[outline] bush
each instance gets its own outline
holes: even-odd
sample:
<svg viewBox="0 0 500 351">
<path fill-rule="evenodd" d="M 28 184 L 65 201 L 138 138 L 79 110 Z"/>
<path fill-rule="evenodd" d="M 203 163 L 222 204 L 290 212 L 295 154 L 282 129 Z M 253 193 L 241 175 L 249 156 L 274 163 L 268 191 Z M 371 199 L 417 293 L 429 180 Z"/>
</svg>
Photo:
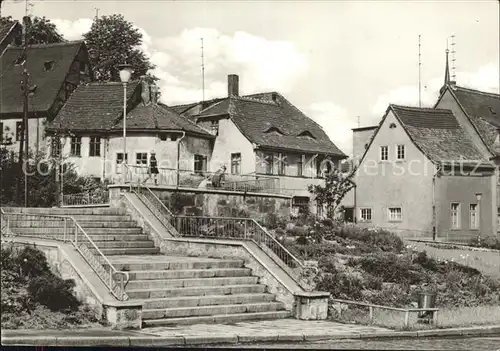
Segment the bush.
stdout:
<svg viewBox="0 0 500 351">
<path fill-rule="evenodd" d="M 316 281 L 317 285 L 316 289 L 318 290 L 330 292 L 333 298 L 342 299 L 349 299 L 358 300 L 362 298 L 363 283 L 361 279 L 354 275 L 348 275 L 342 272 L 335 271 L 329 273 L 325 273 L 319 276 Z"/>
<path fill-rule="evenodd" d="M 54 311 L 60 311 L 67 310 L 74 311 L 78 309 L 80 303 L 73 294 L 73 289 L 75 286 L 74 280 L 64 280 L 56 276 L 46 274 L 41 276 L 33 278 L 28 285 L 28 291 L 33 297 L 34 301 L 43 305 Z"/>
<path fill-rule="evenodd" d="M 44 254 L 39 250 L 33 247 L 27 246 L 14 258 L 15 265 L 19 266 L 22 271 L 23 275 L 30 278 L 44 275 L 50 273 L 50 269 L 46 258 Z"/>
<path fill-rule="evenodd" d="M 479 242 L 479 237 L 475 237 L 469 240 L 468 245 L 476 247 L 480 247 L 485 248 L 500 250 L 500 237 L 496 236 L 487 236 L 482 238 Z"/>
<path fill-rule="evenodd" d="M 425 269 L 430 271 L 435 272 L 438 270 L 438 263 L 433 258 L 429 257 L 425 251 L 421 252 L 419 252 L 416 257 L 413 261 L 414 264 L 417 264 L 421 266 Z"/>
</svg>

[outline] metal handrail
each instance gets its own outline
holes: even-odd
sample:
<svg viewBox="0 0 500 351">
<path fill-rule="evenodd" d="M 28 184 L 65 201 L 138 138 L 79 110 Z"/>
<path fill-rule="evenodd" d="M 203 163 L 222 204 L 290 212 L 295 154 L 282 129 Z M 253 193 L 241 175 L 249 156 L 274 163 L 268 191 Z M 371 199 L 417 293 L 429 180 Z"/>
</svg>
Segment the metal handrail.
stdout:
<svg viewBox="0 0 500 351">
<path fill-rule="evenodd" d="M 7 213 L 2 210 L 1 214 L 7 216 L 12 215 L 30 217 L 37 217 L 58 219 L 64 221 L 63 242 L 69 240 L 89 264 L 112 294 L 120 301 L 124 301 L 128 300 L 128 296 L 125 291 L 125 287 L 129 280 L 129 273 L 117 270 L 97 246 L 95 243 L 80 225 L 72 216 L 59 215 L 34 214 L 15 212 L 9 212 Z M 79 245 L 79 235 L 83 235 L 90 245 L 92 249 L 96 250 L 97 256 L 104 261 L 100 262 L 84 243 Z M 73 239 L 67 234 L 68 230 L 68 220 L 73 222 L 75 230 Z M 29 237 L 41 237 L 35 234 L 31 235 L 13 233 L 10 227 L 7 229 L 14 235 Z M 119 278 L 119 284 L 114 287 L 112 282 L 117 275 Z M 108 266 L 109 272 L 106 272 L 104 265 Z M 54 240 L 60 240 L 60 238 L 50 238 Z"/>
<path fill-rule="evenodd" d="M 109 190 L 101 190 L 103 191 L 88 192 L 73 194 L 63 194 L 63 206 L 84 205 L 104 205 L 109 204 Z"/>
</svg>

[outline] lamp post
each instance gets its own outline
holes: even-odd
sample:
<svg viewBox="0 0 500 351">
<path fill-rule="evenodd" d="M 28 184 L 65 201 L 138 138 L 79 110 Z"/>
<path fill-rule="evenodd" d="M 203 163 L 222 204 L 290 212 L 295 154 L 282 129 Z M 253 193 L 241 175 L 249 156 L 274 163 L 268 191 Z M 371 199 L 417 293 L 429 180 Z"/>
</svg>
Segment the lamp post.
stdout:
<svg viewBox="0 0 500 351">
<path fill-rule="evenodd" d="M 127 183 L 126 182 L 126 164 L 127 160 L 126 141 L 126 123 L 127 101 L 127 84 L 130 79 L 133 72 L 132 66 L 127 64 L 123 64 L 118 66 L 119 71 L 120 79 L 123 84 L 124 93 L 123 102 L 123 145 L 122 166 L 122 170 L 123 184 Z"/>
<path fill-rule="evenodd" d="M 479 234 L 478 235 L 478 241 L 479 247 L 481 244 L 481 210 L 482 210 L 481 206 L 481 202 L 482 194 L 480 193 L 475 193 L 478 204 L 478 207 L 476 216 L 478 221 Z"/>
</svg>

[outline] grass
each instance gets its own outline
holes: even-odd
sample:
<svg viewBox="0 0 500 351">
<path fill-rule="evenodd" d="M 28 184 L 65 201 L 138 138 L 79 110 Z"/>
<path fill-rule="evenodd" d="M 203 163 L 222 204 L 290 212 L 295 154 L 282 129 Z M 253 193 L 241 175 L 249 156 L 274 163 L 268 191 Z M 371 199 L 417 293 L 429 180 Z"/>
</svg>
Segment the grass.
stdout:
<svg viewBox="0 0 500 351">
<path fill-rule="evenodd" d="M 491 277 L 500 278 L 500 253 L 493 251 L 474 251 L 466 249 L 439 247 L 425 243 L 419 242 L 409 242 L 409 245 L 420 251 L 426 251 L 429 256 L 437 260 L 442 260 L 440 261 L 449 260 L 447 261 L 453 260 L 456 262 L 472 267 L 478 270 L 482 273 Z"/>
<path fill-rule="evenodd" d="M 500 306 L 479 306 L 477 307 L 451 308 L 444 308 L 439 310 L 438 315 L 438 323 L 437 328 L 448 328 L 469 327 L 485 325 L 500 325 Z M 416 323 L 418 320 L 417 313 L 410 313 L 409 318 L 409 327 L 405 329 L 404 324 L 405 312 L 375 309 L 373 315 L 374 317 L 372 322 L 369 321 L 368 309 L 350 309 L 344 310 L 341 317 L 334 318 L 335 321 L 378 326 L 396 330 L 422 330 L 434 328 L 433 325 Z"/>
</svg>

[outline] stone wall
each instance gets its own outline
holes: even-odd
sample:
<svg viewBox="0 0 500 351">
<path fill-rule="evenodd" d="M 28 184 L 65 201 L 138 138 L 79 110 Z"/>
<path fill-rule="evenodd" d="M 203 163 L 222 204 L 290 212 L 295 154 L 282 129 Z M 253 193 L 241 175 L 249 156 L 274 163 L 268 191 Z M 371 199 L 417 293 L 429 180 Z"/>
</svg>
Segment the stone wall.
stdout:
<svg viewBox="0 0 500 351">
<path fill-rule="evenodd" d="M 230 192 L 197 192 L 186 190 L 168 190 L 152 189 L 156 194 L 165 204 L 170 209 L 177 214 L 201 215 L 227 217 L 248 217 L 253 218 L 259 221 L 265 222 L 268 214 L 272 213 L 283 219 L 288 219 L 290 215 L 291 202 L 291 198 L 256 195 L 247 195 Z"/>
</svg>

